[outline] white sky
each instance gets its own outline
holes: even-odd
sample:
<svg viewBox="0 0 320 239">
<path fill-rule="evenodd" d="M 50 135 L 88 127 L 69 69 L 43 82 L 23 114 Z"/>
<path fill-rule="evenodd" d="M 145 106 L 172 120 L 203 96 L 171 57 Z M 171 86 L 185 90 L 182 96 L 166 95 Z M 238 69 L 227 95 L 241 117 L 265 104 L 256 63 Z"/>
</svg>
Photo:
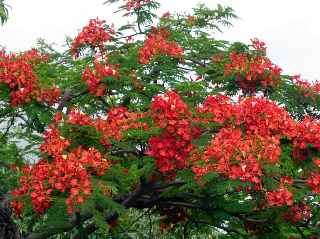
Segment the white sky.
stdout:
<svg viewBox="0 0 320 239">
<path fill-rule="evenodd" d="M 174 0 L 159 0 L 163 4 L 160 12 L 188 11 L 200 1 L 211 7 L 215 7 L 219 3 L 233 7 L 240 18 L 234 22 L 234 27 L 227 30 L 219 37 L 226 40 L 248 42 L 252 37 L 257 37 L 267 43 L 269 56 L 274 62 L 284 69 L 285 73 L 295 74 L 301 73 L 303 77 L 313 80 L 320 79 L 319 55 L 320 51 L 320 31 L 318 25 L 320 21 L 320 2 L 315 0 L 308 0 L 302 1 L 292 0 Z M 6 0 L 11 7 L 9 22 L 0 28 L 0 44 L 13 51 L 25 50 L 33 46 L 37 38 L 41 37 L 48 41 L 62 45 L 66 36 L 74 37 L 81 28 L 92 18 L 98 17 L 116 24 L 122 21 L 120 14 L 116 15 L 112 13 L 115 9 L 112 5 L 102 5 L 103 0 Z"/>
</svg>

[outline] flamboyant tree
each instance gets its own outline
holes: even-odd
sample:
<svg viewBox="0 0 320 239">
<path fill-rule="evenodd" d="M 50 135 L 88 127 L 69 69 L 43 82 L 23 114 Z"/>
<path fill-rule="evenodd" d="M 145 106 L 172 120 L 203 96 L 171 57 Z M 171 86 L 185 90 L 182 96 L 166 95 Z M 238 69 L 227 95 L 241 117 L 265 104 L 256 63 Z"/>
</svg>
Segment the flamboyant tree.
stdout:
<svg viewBox="0 0 320 239">
<path fill-rule="evenodd" d="M 1 121 L 0 146 L 0 238 L 24 238 L 31 239 L 54 238 L 289 238 L 320 238 L 319 198 L 320 188 L 320 114 L 320 83 L 306 81 L 297 76 L 286 75 L 267 57 L 265 44 L 256 38 L 248 45 L 238 42 L 232 43 L 214 38 L 235 16 L 231 8 L 219 6 L 215 10 L 199 4 L 190 15 L 179 13 L 173 14 L 168 12 L 159 17 L 153 12 L 160 7 L 158 2 L 151 0 L 125 0 L 118 6 L 130 23 L 123 26 L 117 26 L 94 17 L 73 39 L 68 40 L 68 49 L 61 53 L 41 40 L 36 48 L 22 53 L 0 52 L 0 117 Z"/>
</svg>

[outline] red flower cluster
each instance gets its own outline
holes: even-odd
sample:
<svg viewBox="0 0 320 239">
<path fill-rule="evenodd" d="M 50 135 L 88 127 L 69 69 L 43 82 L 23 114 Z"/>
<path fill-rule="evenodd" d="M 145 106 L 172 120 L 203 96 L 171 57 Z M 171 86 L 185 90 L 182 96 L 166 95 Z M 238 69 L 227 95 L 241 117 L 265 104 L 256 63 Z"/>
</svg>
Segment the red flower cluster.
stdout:
<svg viewBox="0 0 320 239">
<path fill-rule="evenodd" d="M 192 167 L 195 173 L 197 178 L 211 171 L 216 171 L 234 180 L 239 179 L 242 181 L 250 182 L 254 184 L 259 184 L 261 181 L 260 177 L 262 176 L 262 167 L 263 163 L 273 164 L 277 162 L 281 152 L 279 145 L 279 140 L 276 138 L 256 136 L 243 136 L 240 129 L 227 128 L 223 128 L 216 134 L 211 143 L 207 147 L 201 159 L 204 161 L 204 168 L 201 165 Z"/>
<path fill-rule="evenodd" d="M 123 138 L 123 133 L 131 129 L 144 129 L 144 130 L 148 129 L 147 123 L 139 121 L 146 115 L 139 113 L 129 112 L 127 108 L 123 107 L 119 107 L 115 108 L 112 108 L 109 112 L 106 120 L 100 118 L 95 121 L 95 127 L 97 131 L 101 132 L 103 136 L 101 141 L 107 148 L 110 144 L 108 139 L 112 139 L 118 141 L 119 141 Z"/>
<path fill-rule="evenodd" d="M 158 54 L 162 55 L 166 55 L 178 58 L 181 58 L 183 55 L 183 50 L 176 42 L 172 41 L 168 41 L 169 35 L 170 37 L 170 32 L 168 31 L 164 28 L 159 28 L 161 29 L 153 29 L 151 33 L 148 36 L 146 41 L 145 42 L 143 47 L 139 49 L 139 62 L 142 64 L 148 64 L 153 57 Z"/>
<path fill-rule="evenodd" d="M 71 111 L 68 115 L 67 123 L 76 125 L 85 126 L 91 126 L 95 128 L 99 132 L 102 134 L 101 143 L 107 147 L 111 146 L 110 145 L 110 138 L 117 141 L 121 141 L 123 132 L 127 131 L 131 129 L 147 129 L 148 125 L 144 122 L 140 122 L 139 120 L 144 117 L 144 114 L 130 112 L 124 107 L 119 107 L 117 108 L 112 108 L 108 113 L 107 119 L 98 118 L 94 120 L 89 116 L 76 109 L 71 110 Z"/>
<path fill-rule="evenodd" d="M 14 106 L 30 102 L 33 98 L 41 102 L 46 102 L 50 104 L 57 102 L 61 94 L 60 89 L 56 88 L 48 89 L 44 89 L 39 86 L 39 82 L 37 77 L 33 69 L 33 65 L 40 63 L 48 59 L 46 58 L 48 57 L 40 55 L 38 51 L 34 49 L 30 50 L 20 55 L 11 54 L 7 54 L 4 52 L 0 52 L 0 83 L 4 83 L 9 87 L 10 91 L 10 97 L 11 105 Z"/>
<path fill-rule="evenodd" d="M 94 124 L 94 123 L 90 116 L 84 113 L 77 109 L 72 109 L 68 115 L 68 118 L 66 122 L 70 124 L 78 125 L 83 126 L 93 126 Z"/>
<path fill-rule="evenodd" d="M 216 54 L 211 57 L 212 62 L 217 63 L 222 62 L 225 58 L 223 54 Z"/>
<path fill-rule="evenodd" d="M 52 189 L 48 187 L 44 181 L 47 179 L 49 171 L 49 164 L 43 161 L 39 161 L 35 166 L 31 167 L 32 166 L 27 166 L 22 169 L 23 176 L 21 176 L 19 180 L 21 187 L 13 191 L 11 195 L 18 197 L 22 197 L 27 194 L 30 194 L 31 200 L 35 210 L 39 213 L 43 213 L 50 205 Z M 14 201 L 13 201 L 13 204 L 20 204 Z M 16 213 L 20 213 L 19 211 Z"/>
<path fill-rule="evenodd" d="M 267 198 L 269 206 L 283 206 L 287 205 L 288 206 L 292 206 L 293 204 L 293 195 L 287 188 L 282 185 L 281 185 L 278 191 L 271 191 L 267 192 Z"/>
<path fill-rule="evenodd" d="M 109 77 L 117 77 L 119 76 L 118 72 L 112 65 L 108 64 L 102 64 L 100 63 L 96 60 L 94 63 L 94 70 L 87 66 L 84 72 L 83 73 L 82 78 L 86 83 L 90 94 L 98 96 L 103 96 L 106 90 L 107 86 L 105 82 L 102 82 L 104 78 Z"/>
<path fill-rule="evenodd" d="M 25 52 L 20 55 L 19 56 L 20 59 L 25 61 L 31 64 L 37 64 L 48 61 L 48 56 L 40 54 L 38 50 L 34 49 L 32 49 L 30 50 Z"/>
<path fill-rule="evenodd" d="M 187 105 L 183 102 L 178 94 L 174 92 L 167 92 L 166 94 L 155 97 L 151 105 L 151 113 L 154 120 L 157 125 L 164 130 L 160 136 L 151 137 L 149 140 L 149 149 L 148 154 L 156 159 L 156 164 L 160 172 L 164 173 L 167 172 L 171 172 L 178 169 L 184 169 L 187 165 L 187 158 L 194 147 L 191 141 L 200 134 L 197 129 L 191 125 L 191 114 L 188 109 Z"/>
<path fill-rule="evenodd" d="M 311 217 L 311 207 L 303 203 L 300 203 L 300 204 L 292 206 L 289 212 L 287 212 L 283 215 L 284 219 L 292 223 L 293 224 L 295 224 L 300 221 L 306 221 L 310 219 Z"/>
<path fill-rule="evenodd" d="M 240 53 L 232 52 L 229 57 L 230 57 L 230 63 L 225 63 L 224 76 L 235 76 L 238 86 L 245 92 L 249 92 L 251 93 L 256 91 L 257 87 L 267 88 L 270 87 L 272 88 L 278 85 L 280 81 L 281 68 L 273 64 L 267 57 L 262 54 L 256 55 L 249 55 L 244 53 Z M 261 51 L 265 50 L 264 43 L 254 40 L 253 45 L 257 51 Z"/>
<path fill-rule="evenodd" d="M 222 124 L 232 119 L 235 115 L 235 108 L 233 104 L 231 102 L 229 96 L 219 95 L 217 96 L 208 96 L 204 102 L 199 108 L 198 106 L 197 112 L 200 118 L 196 119 L 198 121 L 206 123 L 213 122 Z"/>
<path fill-rule="evenodd" d="M 305 97 L 309 97 L 313 100 L 315 100 L 317 95 L 319 95 L 320 91 L 320 83 L 319 81 L 311 82 L 304 80 L 300 78 L 300 75 L 295 75 L 291 77 L 292 82 L 294 83 Z"/>
<path fill-rule="evenodd" d="M 241 100 L 236 104 L 232 104 L 228 96 L 217 95 L 219 96 L 209 96 L 197 110 L 198 116 L 197 121 L 208 123 L 211 122 L 219 123 L 227 125 L 234 125 L 242 127 L 245 131 L 247 135 L 256 135 L 264 137 L 277 136 L 285 136 L 292 139 L 296 134 L 296 125 L 294 121 L 290 116 L 286 110 L 280 107 L 275 103 L 269 100 L 262 98 L 248 98 Z"/>
<path fill-rule="evenodd" d="M 144 5 L 150 3 L 150 0 L 123 0 L 126 1 L 126 6 L 128 11 L 129 11 L 133 9 L 135 10 L 140 8 Z"/>
<path fill-rule="evenodd" d="M 58 102 L 61 95 L 61 90 L 59 88 L 53 87 L 54 88 L 40 89 L 39 91 L 39 95 L 37 97 L 37 101 L 40 102 L 45 102 L 50 105 L 54 104 L 54 103 Z"/>
<path fill-rule="evenodd" d="M 268 191 L 266 195 L 269 206 L 286 206 L 284 205 L 292 206 L 293 204 L 293 194 L 288 190 L 286 186 L 288 185 L 292 185 L 293 184 L 293 180 L 292 178 L 287 176 L 283 176 L 280 180 L 279 190 L 275 191 Z"/>
<path fill-rule="evenodd" d="M 21 201 L 11 201 L 11 203 L 10 203 L 13 210 L 17 216 L 20 216 L 22 213 L 24 207 L 24 203 Z"/>
<path fill-rule="evenodd" d="M 308 156 L 311 156 L 311 152 L 308 147 L 308 146 L 312 146 L 318 150 L 320 150 L 320 123 L 317 121 L 309 117 L 306 117 L 303 121 L 298 124 L 296 128 L 296 136 L 293 141 L 293 156 L 301 160 L 306 160 Z"/>
<path fill-rule="evenodd" d="M 10 95 L 11 100 L 11 104 L 15 106 L 19 104 L 31 101 L 32 97 L 32 92 L 36 90 L 36 84 L 37 78 L 33 71 L 32 66 L 25 60 L 20 58 L 13 54 L 8 56 L 5 52 L 1 52 L 0 57 L 0 83 L 3 83 L 9 86 L 11 92 Z"/>
<path fill-rule="evenodd" d="M 258 39 L 259 38 L 253 38 L 255 39 L 251 39 L 252 47 L 257 51 L 261 51 L 259 52 L 265 53 L 266 51 L 266 44 Z"/>
<path fill-rule="evenodd" d="M 313 192 L 318 193 L 320 193 L 320 175 L 319 173 L 315 173 L 313 174 L 308 178 L 306 184 L 307 182 L 307 185 L 311 188 Z"/>
<path fill-rule="evenodd" d="M 200 116 L 204 114 L 206 118 L 201 118 L 201 122 L 210 122 L 223 123 L 222 128 L 214 137 L 201 156 L 196 157 L 195 163 L 193 170 L 198 178 L 211 171 L 216 171 L 232 179 L 238 179 L 256 184 L 260 184 L 262 173 L 262 166 L 266 163 L 273 164 L 277 163 L 281 153 L 280 142 L 280 138 L 284 136 L 291 138 L 295 137 L 296 133 L 295 128 L 295 123 L 286 111 L 272 102 L 261 98 L 249 98 L 242 100 L 237 104 L 232 104 L 227 96 L 209 96 L 197 112 Z"/>
<path fill-rule="evenodd" d="M 235 110 L 236 114 L 236 124 L 244 127 L 247 135 L 259 135 L 263 137 L 268 136 L 286 136 L 290 138 L 294 137 L 296 133 L 296 125 L 294 121 L 291 117 L 286 110 L 280 107 L 275 103 L 271 101 L 264 98 L 253 98 L 242 99 Z"/>
<path fill-rule="evenodd" d="M 72 55 L 78 57 L 80 52 L 81 48 L 87 47 L 87 46 L 94 50 L 97 48 L 99 49 L 100 53 L 104 53 L 104 43 L 111 40 L 112 39 L 111 34 L 113 34 L 114 30 L 109 28 L 108 32 L 105 28 L 105 21 L 103 20 L 99 20 L 97 17 L 96 19 L 92 19 L 90 20 L 88 25 L 84 27 L 83 28 L 82 30 L 74 40 L 71 47 L 71 51 Z"/>
<path fill-rule="evenodd" d="M 192 167 L 197 179 L 209 172 L 217 172 L 234 180 L 239 179 L 242 181 L 253 183 L 255 190 L 261 190 L 262 186 L 261 182 L 263 174 L 263 168 L 268 164 L 277 164 L 281 154 L 280 139 L 285 138 L 292 147 L 293 151 L 293 156 L 302 160 L 309 158 L 313 158 L 314 165 L 318 167 L 320 163 L 316 153 L 320 151 L 320 139 L 320 122 L 307 116 L 302 122 L 297 122 L 282 108 L 272 101 L 262 98 L 252 98 L 240 99 L 238 103 L 234 104 L 230 102 L 229 98 L 225 96 L 209 96 L 202 105 L 197 108 L 197 115 L 193 120 L 210 125 L 212 122 L 222 124 L 215 127 L 220 127 L 218 132 L 214 135 L 210 144 L 203 150 L 193 151 L 190 158 L 192 162 Z M 280 179 L 280 188 L 276 191 L 267 191 L 267 198 L 270 206 L 293 205 L 293 194 L 287 189 L 285 185 L 294 183 L 291 178 L 285 176 Z M 312 172 L 310 177 L 306 180 L 306 184 L 316 193 L 320 193 L 320 174 L 316 172 Z M 157 117 L 162 117 L 159 113 Z"/>
<path fill-rule="evenodd" d="M 51 124 L 45 132 L 44 134 L 45 138 L 44 142 L 40 147 L 41 151 L 46 153 L 50 156 L 54 156 L 53 157 L 61 155 L 64 151 L 70 144 L 69 140 L 62 137 L 58 128 L 53 124 Z"/>
<path fill-rule="evenodd" d="M 163 13 L 161 17 L 161 18 L 165 19 L 169 19 L 171 17 L 171 13 L 168 11 L 164 13 Z"/>
<path fill-rule="evenodd" d="M 90 177 L 91 174 L 103 175 L 110 166 L 110 162 L 103 158 L 100 152 L 93 148 L 85 149 L 81 147 L 67 154 L 66 150 L 70 143 L 67 139 L 63 139 L 55 125 L 51 125 L 45 134 L 45 142 L 41 146 L 41 150 L 52 157 L 52 161 L 42 160 L 37 163 L 33 166 L 27 166 L 22 170 L 23 176 L 20 177 L 20 181 L 21 187 L 13 191 L 12 195 L 18 199 L 12 203 L 17 214 L 21 213 L 22 203 L 19 197 L 30 195 L 32 203 L 36 212 L 43 213 L 50 205 L 52 200 L 51 195 L 54 191 L 65 192 L 69 193 L 66 203 L 68 207 L 68 213 L 72 213 L 76 209 L 77 205 L 82 204 L 92 191 Z"/>
</svg>

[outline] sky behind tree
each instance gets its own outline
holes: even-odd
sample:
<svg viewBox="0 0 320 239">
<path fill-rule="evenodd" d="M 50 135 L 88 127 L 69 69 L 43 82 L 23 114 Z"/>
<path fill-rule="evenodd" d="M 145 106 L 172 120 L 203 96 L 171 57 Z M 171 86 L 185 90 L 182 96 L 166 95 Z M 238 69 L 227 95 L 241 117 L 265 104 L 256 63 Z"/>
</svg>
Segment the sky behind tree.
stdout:
<svg viewBox="0 0 320 239">
<path fill-rule="evenodd" d="M 208 7 L 215 7 L 218 3 L 232 7 L 240 18 L 234 21 L 234 27 L 225 30 L 223 34 L 217 34 L 217 38 L 233 41 L 240 41 L 249 43 L 251 38 L 257 37 L 267 43 L 269 56 L 274 62 L 282 67 L 285 73 L 296 74 L 301 73 L 303 77 L 311 80 L 320 79 L 320 70 L 318 56 L 320 52 L 320 32 L 317 25 L 320 20 L 318 12 L 320 2 L 308 0 L 304 1 L 290 0 L 261 0 L 257 1 L 249 0 L 202 0 Z M 26 1 L 16 0 L 6 0 L 11 7 L 9 22 L 0 28 L 0 45 L 5 46 L 7 50 L 16 51 L 25 50 L 33 46 L 38 38 L 42 38 L 49 42 L 55 42 L 59 46 L 63 45 L 66 36 L 74 37 L 81 28 L 92 18 L 98 17 L 116 25 L 124 23 L 121 14 L 113 14 L 116 6 L 103 5 L 103 0 L 54 0 L 30 0 Z M 165 12 L 185 11 L 190 12 L 192 7 L 200 2 L 197 0 L 161 0 L 162 4 L 159 14 Z"/>
</svg>

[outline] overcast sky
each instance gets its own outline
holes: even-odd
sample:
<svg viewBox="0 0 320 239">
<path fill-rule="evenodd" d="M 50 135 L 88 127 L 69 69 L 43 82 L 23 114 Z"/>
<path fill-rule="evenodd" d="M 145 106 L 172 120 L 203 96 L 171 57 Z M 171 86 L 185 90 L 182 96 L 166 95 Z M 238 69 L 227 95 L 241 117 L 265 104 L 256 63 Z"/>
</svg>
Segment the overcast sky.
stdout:
<svg viewBox="0 0 320 239">
<path fill-rule="evenodd" d="M 236 13 L 241 18 L 234 22 L 234 27 L 226 30 L 220 37 L 232 41 L 242 41 L 248 43 L 251 38 L 257 37 L 267 43 L 269 56 L 277 64 L 284 69 L 285 73 L 296 74 L 301 73 L 303 77 L 311 80 L 320 79 L 320 63 L 318 55 L 320 54 L 320 32 L 319 28 L 320 18 L 320 2 L 315 0 L 300 1 L 296 0 L 201 0 L 210 7 L 215 7 L 219 3 L 233 7 Z M 0 44 L 13 51 L 25 50 L 33 46 L 37 38 L 41 37 L 48 41 L 63 45 L 66 36 L 74 37 L 81 28 L 92 18 L 98 17 L 113 23 L 117 26 L 121 21 L 121 16 L 111 13 L 116 9 L 112 6 L 102 5 L 103 0 L 6 0 L 11 7 L 9 22 L 0 29 Z M 161 0 L 162 4 L 161 12 L 190 11 L 200 0 Z"/>
</svg>

